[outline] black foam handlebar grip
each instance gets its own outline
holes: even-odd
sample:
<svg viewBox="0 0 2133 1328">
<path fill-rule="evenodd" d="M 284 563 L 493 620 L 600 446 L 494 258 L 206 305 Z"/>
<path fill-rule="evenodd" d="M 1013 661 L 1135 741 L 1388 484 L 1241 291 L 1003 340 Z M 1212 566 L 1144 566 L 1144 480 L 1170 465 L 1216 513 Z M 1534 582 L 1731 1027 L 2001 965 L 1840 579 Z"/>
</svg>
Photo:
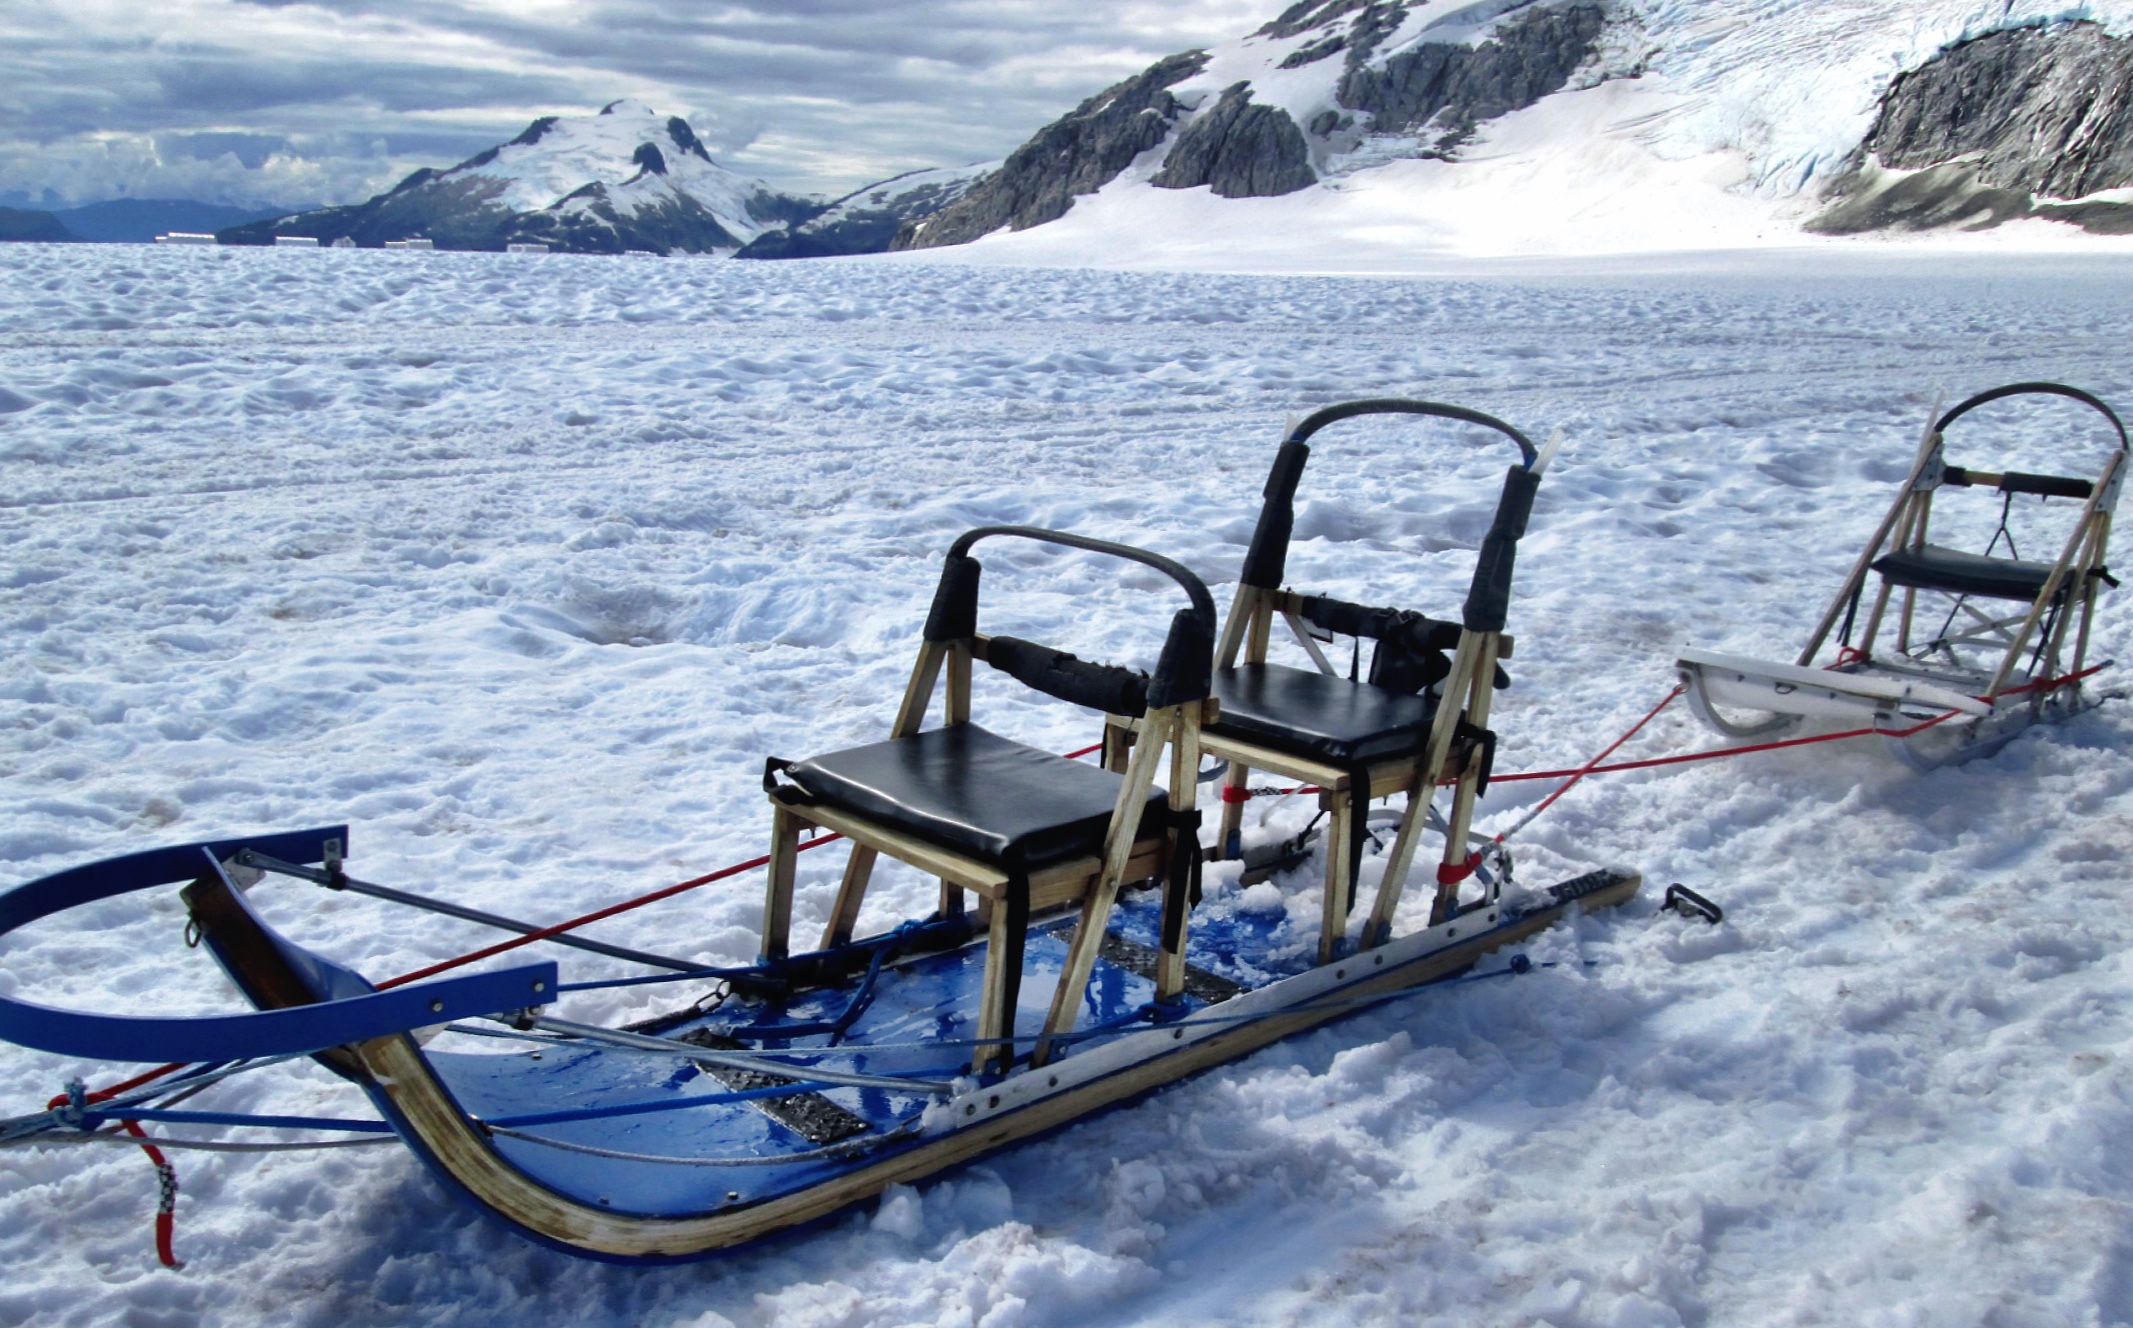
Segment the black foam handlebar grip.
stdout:
<svg viewBox="0 0 2133 1328">
<path fill-rule="evenodd" d="M 1501 631 L 1506 623 L 1518 541 L 1526 531 L 1540 475 L 1521 466 L 1508 470 L 1495 516 L 1482 544 L 1479 561 L 1463 610 L 1462 623 L 1468 631 Z"/>
<path fill-rule="evenodd" d="M 2090 481 L 2077 478 L 2005 471 L 1996 490 L 2003 494 L 2029 494 L 2050 497 L 2062 497 L 2086 500 L 2093 494 L 2094 488 Z"/>
<path fill-rule="evenodd" d="M 1149 709 L 1149 681 L 1146 675 L 1117 666 L 1082 660 L 1067 652 L 1014 637 L 994 636 L 986 643 L 986 662 L 1034 689 L 1068 703 L 1114 714 L 1137 715 Z M 1189 619 L 1189 610 L 1180 613 Z"/>
<path fill-rule="evenodd" d="M 1285 576 L 1285 562 L 1294 522 L 1293 500 L 1311 451 L 1307 445 L 1291 439 L 1280 446 L 1263 493 L 1265 500 L 1247 552 L 1241 579 L 1246 584 L 1269 590 L 1279 589 Z"/>
<path fill-rule="evenodd" d="M 981 564 L 975 559 L 960 553 L 951 552 L 945 561 L 936 594 L 930 607 L 923 633 L 924 639 L 930 642 L 952 641 L 972 637 L 976 631 Z"/>
<path fill-rule="evenodd" d="M 1154 675 L 1147 689 L 1146 700 L 1149 708 L 1165 708 L 1206 699 L 1212 692 L 1212 667 L 1213 639 L 1200 618 L 1189 610 L 1181 609 L 1174 616 Z"/>
</svg>

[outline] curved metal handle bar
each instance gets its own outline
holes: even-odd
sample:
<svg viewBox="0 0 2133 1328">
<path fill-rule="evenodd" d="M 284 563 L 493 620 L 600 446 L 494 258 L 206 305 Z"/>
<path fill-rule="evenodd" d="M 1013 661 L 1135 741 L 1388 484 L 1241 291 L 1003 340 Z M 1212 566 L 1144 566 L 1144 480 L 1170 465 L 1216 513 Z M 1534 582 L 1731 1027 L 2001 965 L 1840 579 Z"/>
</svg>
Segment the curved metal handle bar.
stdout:
<svg viewBox="0 0 2133 1328">
<path fill-rule="evenodd" d="M 982 540 L 994 537 L 1013 537 L 1054 544 L 1105 554 L 1141 564 L 1162 572 L 1185 590 L 1195 615 L 1211 640 L 1215 630 L 1215 611 L 1212 597 L 1203 581 L 1188 569 L 1171 559 L 1130 545 L 1032 526 L 1003 525 L 976 528 L 966 532 L 955 541 L 948 554 L 951 558 L 967 555 L 969 549 Z"/>
<path fill-rule="evenodd" d="M 1450 404 L 1398 398 L 1385 398 L 1353 401 L 1323 408 L 1306 417 L 1289 435 L 1288 440 L 1301 443 L 1326 426 L 1346 419 L 1373 414 L 1403 414 L 1438 417 L 1479 425 L 1498 431 L 1512 440 L 1520 450 L 1525 467 L 1530 469 L 1537 459 L 1538 449 L 1523 433 L 1510 424 L 1482 412 Z"/>
<path fill-rule="evenodd" d="M 0 997 L 0 1040 L 52 1053 L 102 1060 L 204 1062 L 313 1052 L 461 1018 L 475 1017 L 552 1001 L 558 976 L 554 962 L 540 963 L 278 1010 L 190 1017 L 144 1017 L 95 1014 L 57 1009 L 10 997 Z M 318 862 L 325 838 L 347 839 L 345 826 L 159 848 L 68 869 L 0 893 L 0 937 L 36 920 L 102 899 L 198 878 L 246 846 L 299 863 Z"/>
<path fill-rule="evenodd" d="M 2122 451 L 2132 449 L 2126 426 L 2109 406 L 2089 392 L 2063 384 L 2039 381 L 2010 384 L 1978 393 L 1949 410 L 1934 424 L 1934 433 L 1940 433 L 1955 420 L 1975 408 L 2011 396 L 2031 394 L 2060 396 L 2090 406 L 2108 419 L 2119 437 Z"/>
</svg>

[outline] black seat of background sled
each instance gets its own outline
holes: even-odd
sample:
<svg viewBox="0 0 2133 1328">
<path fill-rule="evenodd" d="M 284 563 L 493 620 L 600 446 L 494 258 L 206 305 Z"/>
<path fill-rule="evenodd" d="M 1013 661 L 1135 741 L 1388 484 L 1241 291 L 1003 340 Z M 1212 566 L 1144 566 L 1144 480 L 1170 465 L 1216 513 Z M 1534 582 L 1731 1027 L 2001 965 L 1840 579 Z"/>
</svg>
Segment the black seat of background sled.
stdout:
<svg viewBox="0 0 2133 1328">
<path fill-rule="evenodd" d="M 1033 870 L 1099 851 L 1123 779 L 1119 774 L 1006 739 L 970 722 L 816 757 L 789 767 L 785 774 L 809 798 L 1004 868 Z M 1166 793 L 1152 788 L 1146 808 L 1159 812 L 1167 807 Z"/>
<path fill-rule="evenodd" d="M 1437 707 L 1432 699 L 1321 673 L 1271 664 L 1246 664 L 1214 672 L 1214 694 L 1219 700 L 1219 719 L 1206 730 L 1254 742 L 1288 753 L 1350 765 L 1414 754 L 1424 744 Z"/>
<path fill-rule="evenodd" d="M 1905 548 L 1877 560 L 1870 566 L 1894 585 L 1957 594 L 2034 602 L 2052 573 L 2051 565 L 1978 555 L 1928 544 L 1918 549 Z"/>
</svg>

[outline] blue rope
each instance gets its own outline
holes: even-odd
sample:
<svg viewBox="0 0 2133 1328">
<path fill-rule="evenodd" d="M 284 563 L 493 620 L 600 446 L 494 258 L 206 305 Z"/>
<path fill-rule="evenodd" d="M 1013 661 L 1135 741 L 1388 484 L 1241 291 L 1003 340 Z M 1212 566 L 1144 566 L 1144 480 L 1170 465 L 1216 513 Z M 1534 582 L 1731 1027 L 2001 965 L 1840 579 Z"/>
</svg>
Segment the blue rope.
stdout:
<svg viewBox="0 0 2133 1328">
<path fill-rule="evenodd" d="M 268 1128 L 329 1130 L 362 1133 L 392 1133 L 392 1127 L 384 1122 L 353 1119 L 141 1108 L 129 1108 L 118 1111 L 91 1111 L 83 1114 L 84 1128 L 94 1128 L 110 1122 L 129 1121 L 264 1127 Z"/>
</svg>

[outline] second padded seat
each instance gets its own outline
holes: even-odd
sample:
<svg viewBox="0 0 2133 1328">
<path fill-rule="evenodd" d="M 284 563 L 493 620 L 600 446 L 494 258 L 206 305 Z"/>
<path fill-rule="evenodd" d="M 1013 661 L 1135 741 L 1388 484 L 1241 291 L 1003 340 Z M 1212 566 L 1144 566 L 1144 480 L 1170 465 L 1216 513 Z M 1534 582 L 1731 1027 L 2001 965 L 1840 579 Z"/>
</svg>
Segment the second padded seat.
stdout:
<svg viewBox="0 0 2133 1328">
<path fill-rule="evenodd" d="M 1034 870 L 1101 851 L 1106 828 L 1123 780 L 1119 774 L 1007 739 L 973 723 L 966 722 L 812 758 L 789 767 L 785 774 L 809 799 L 860 815 L 928 842 L 963 852 L 1006 869 Z M 1168 809 L 1167 795 L 1151 788 L 1142 817 Z"/>
<path fill-rule="evenodd" d="M 1423 747 L 1437 707 L 1432 697 L 1408 694 L 1319 672 L 1271 664 L 1246 664 L 1215 670 L 1213 691 L 1219 702 L 1219 719 L 1208 727 L 1209 734 L 1226 734 L 1291 754 L 1351 765 L 1413 755 Z"/>
<path fill-rule="evenodd" d="M 1955 594 L 2032 601 L 2041 593 L 2052 572 L 2053 565 L 1986 556 L 1928 544 L 1918 548 L 1904 548 L 1876 560 L 1870 567 L 1894 585 Z"/>
</svg>

